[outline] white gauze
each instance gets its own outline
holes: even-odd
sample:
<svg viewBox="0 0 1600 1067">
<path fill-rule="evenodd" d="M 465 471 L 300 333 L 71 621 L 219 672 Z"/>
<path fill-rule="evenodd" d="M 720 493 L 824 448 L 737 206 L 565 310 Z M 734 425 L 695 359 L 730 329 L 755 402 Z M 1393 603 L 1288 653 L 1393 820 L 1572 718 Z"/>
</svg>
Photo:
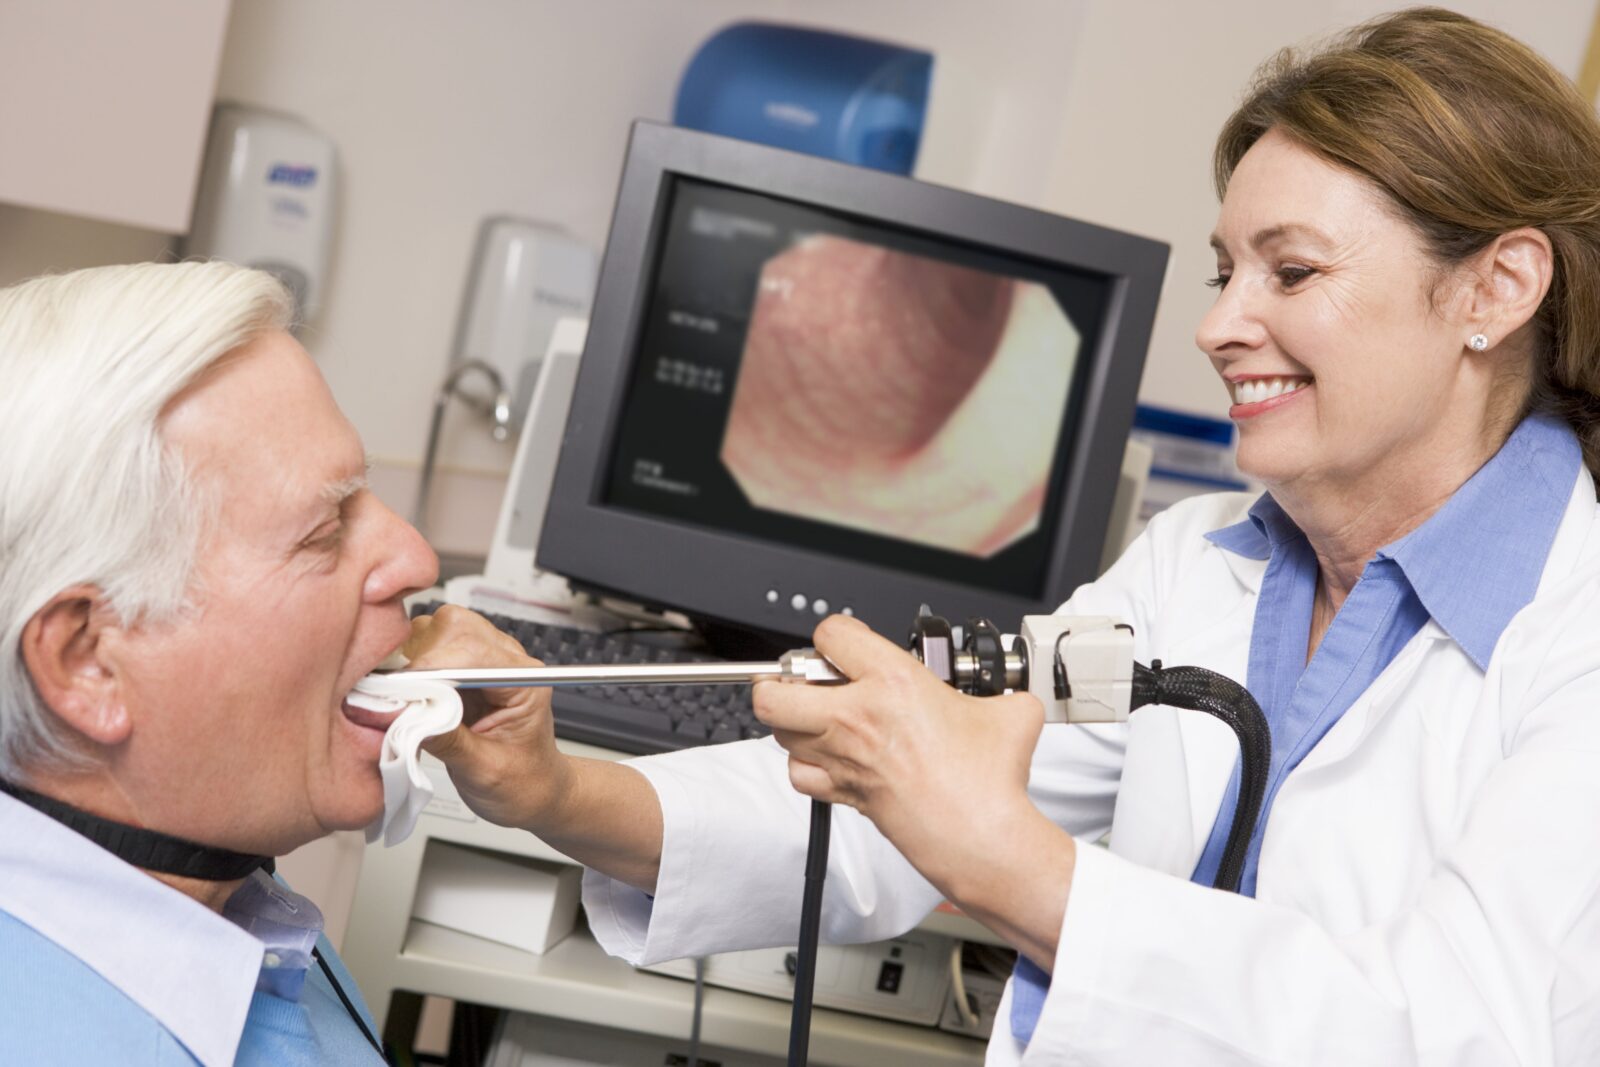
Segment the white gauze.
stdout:
<svg viewBox="0 0 1600 1067">
<path fill-rule="evenodd" d="M 396 715 L 385 734 L 379 763 L 384 795 L 384 813 L 366 829 L 366 840 L 370 843 L 382 838 L 386 846 L 393 846 L 407 839 L 434 793 L 432 782 L 420 765 L 420 745 L 425 739 L 451 732 L 463 721 L 463 705 L 458 691 L 447 684 L 374 673 L 359 680 L 347 699 L 351 705 L 367 710 Z"/>
</svg>

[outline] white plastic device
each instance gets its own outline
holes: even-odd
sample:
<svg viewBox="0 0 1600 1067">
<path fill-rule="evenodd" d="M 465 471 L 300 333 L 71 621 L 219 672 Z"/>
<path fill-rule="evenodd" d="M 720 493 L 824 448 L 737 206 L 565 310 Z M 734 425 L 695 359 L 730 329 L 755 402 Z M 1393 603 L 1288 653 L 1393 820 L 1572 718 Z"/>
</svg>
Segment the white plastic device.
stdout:
<svg viewBox="0 0 1600 1067">
<path fill-rule="evenodd" d="M 337 161 L 334 144 L 329 138 L 293 116 L 236 105 L 220 105 L 214 110 L 190 233 L 183 246 L 184 256 L 219 259 L 272 272 L 284 282 L 295 298 L 297 323 L 314 316 L 326 287 L 336 205 Z"/>
<path fill-rule="evenodd" d="M 486 218 L 480 228 L 472 267 L 462 304 L 450 365 L 479 359 L 495 369 L 511 399 L 510 426 L 521 426 L 526 419 L 542 361 L 558 321 L 565 317 L 587 318 L 595 282 L 597 264 L 594 249 L 552 225 L 505 215 Z"/>
<path fill-rule="evenodd" d="M 526 952 L 542 954 L 568 935 L 576 923 L 581 893 L 582 869 L 571 865 L 479 849 L 435 839 L 428 841 L 412 904 L 412 917 L 511 946 Z"/>
<path fill-rule="evenodd" d="M 583 625 L 573 613 L 578 607 L 564 579 L 536 570 L 535 556 L 587 331 L 587 319 L 573 318 L 557 320 L 538 373 L 482 575 L 464 575 L 447 583 L 445 600 L 480 611 L 566 625 Z"/>
<path fill-rule="evenodd" d="M 1134 630 L 1115 618 L 1091 616 L 1025 615 L 1019 634 L 1028 654 L 1028 690 L 1045 708 L 1045 722 L 1102 723 L 1127 721 L 1130 711 L 1134 657 Z"/>
<path fill-rule="evenodd" d="M 513 591 L 534 580 L 534 559 L 576 379 L 577 371 L 587 332 L 587 319 L 566 318 L 556 321 L 538 370 L 485 567 L 484 577 Z"/>
</svg>

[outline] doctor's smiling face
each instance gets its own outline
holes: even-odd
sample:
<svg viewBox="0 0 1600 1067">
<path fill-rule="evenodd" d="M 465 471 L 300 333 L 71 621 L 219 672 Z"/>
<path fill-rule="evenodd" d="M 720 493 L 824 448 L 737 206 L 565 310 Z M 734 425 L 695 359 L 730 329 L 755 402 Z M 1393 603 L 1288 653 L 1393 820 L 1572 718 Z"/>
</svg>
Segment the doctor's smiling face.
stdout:
<svg viewBox="0 0 1600 1067">
<path fill-rule="evenodd" d="M 1465 356 L 1465 340 L 1474 331 L 1466 316 L 1465 285 L 1431 259 L 1419 236 L 1375 185 L 1308 150 L 1280 131 L 1270 130 L 1248 150 L 1231 176 L 1214 235 L 1219 293 L 1196 336 L 1230 391 L 1230 415 L 1239 427 L 1238 466 L 1281 494 L 1366 493 L 1413 481 L 1420 466 L 1477 447 L 1486 435 L 1483 367 Z"/>
<path fill-rule="evenodd" d="M 360 827 L 382 812 L 382 792 L 376 766 L 385 723 L 371 723 L 343 702 L 352 685 L 401 643 L 410 632 L 400 597 L 435 580 L 437 560 L 420 535 L 365 488 L 363 446 L 304 349 L 287 333 L 270 331 L 221 360 L 168 406 L 164 438 L 182 457 L 212 513 L 195 568 L 191 610 L 171 623 L 114 632 L 103 649 L 131 727 L 113 757 L 127 793 L 147 798 L 141 821 L 194 839 L 252 853 L 280 854 L 333 829 Z M 169 803 L 170 810 L 147 810 L 151 803 Z"/>
</svg>

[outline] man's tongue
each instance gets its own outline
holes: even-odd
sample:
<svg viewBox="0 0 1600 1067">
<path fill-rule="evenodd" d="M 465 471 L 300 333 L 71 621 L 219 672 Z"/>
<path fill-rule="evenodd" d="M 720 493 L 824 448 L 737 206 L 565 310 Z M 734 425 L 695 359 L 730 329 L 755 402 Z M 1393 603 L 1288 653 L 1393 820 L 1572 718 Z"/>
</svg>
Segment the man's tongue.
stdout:
<svg viewBox="0 0 1600 1067">
<path fill-rule="evenodd" d="M 405 701 L 354 691 L 344 699 L 342 710 L 347 719 L 358 725 L 382 730 L 386 730 L 393 720 L 395 715 L 407 706 Z"/>
</svg>

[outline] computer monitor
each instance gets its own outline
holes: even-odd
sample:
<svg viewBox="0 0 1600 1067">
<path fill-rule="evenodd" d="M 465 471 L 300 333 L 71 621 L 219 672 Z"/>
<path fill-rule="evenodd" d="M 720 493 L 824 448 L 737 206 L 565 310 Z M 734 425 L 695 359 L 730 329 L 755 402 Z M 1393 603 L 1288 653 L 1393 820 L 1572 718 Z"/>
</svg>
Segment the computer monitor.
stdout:
<svg viewBox="0 0 1600 1067">
<path fill-rule="evenodd" d="M 1011 630 L 1023 614 L 1051 611 L 1079 584 L 1096 576 L 1169 249 L 1156 241 L 897 176 L 698 132 L 639 122 L 633 131 L 538 551 L 538 567 L 564 575 L 577 587 L 685 613 L 722 635 L 759 634 L 792 646 L 830 612 L 849 612 L 898 640 L 922 603 L 956 621 L 979 615 Z"/>
</svg>

